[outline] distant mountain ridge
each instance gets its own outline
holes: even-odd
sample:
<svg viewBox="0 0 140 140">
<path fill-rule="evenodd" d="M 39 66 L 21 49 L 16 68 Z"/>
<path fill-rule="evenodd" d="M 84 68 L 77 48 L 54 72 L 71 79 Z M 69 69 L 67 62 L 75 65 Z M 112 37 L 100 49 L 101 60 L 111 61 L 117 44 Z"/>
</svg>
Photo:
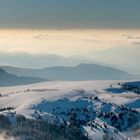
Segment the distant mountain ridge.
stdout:
<svg viewBox="0 0 140 140">
<path fill-rule="evenodd" d="M 72 56 L 68 57 L 57 55 L 50 54 L 34 55 L 26 53 L 18 53 L 20 54 L 14 53 L 1 53 L 0 51 L 0 65 L 9 65 L 17 67 L 21 67 L 36 68 L 44 68 L 44 66 L 48 67 L 57 66 L 75 66 L 81 63 L 93 63 L 96 61 L 92 60 L 89 60 L 88 58 L 81 56 Z"/>
<path fill-rule="evenodd" d="M 9 73 L 14 74 L 20 76 L 36 77 L 49 79 L 52 80 L 67 80 L 78 81 L 83 80 L 81 81 L 88 80 L 139 80 L 140 78 L 139 76 L 133 75 L 130 74 L 124 71 L 119 70 L 111 67 L 103 66 L 95 64 L 79 64 L 79 65 L 71 67 L 61 66 L 50 67 L 42 69 L 25 69 L 13 67 L 6 66 L 0 67 Z"/>
<path fill-rule="evenodd" d="M 93 55 L 93 59 L 100 61 L 103 61 L 101 62 L 109 65 L 114 65 L 118 68 L 120 68 L 124 70 L 124 71 L 128 71 L 135 74 L 140 74 L 140 63 L 136 60 L 139 60 L 140 52 L 140 46 L 138 45 L 136 46 L 131 47 L 129 46 L 130 47 L 124 46 L 114 47 L 94 53 Z"/>
<path fill-rule="evenodd" d="M 21 77 L 11 74 L 8 73 L 2 69 L 0 69 L 0 86 L 9 86 L 22 85 L 36 83 L 40 82 L 47 81 L 47 80 L 40 78 L 27 77 L 23 76 L 25 77 Z"/>
</svg>

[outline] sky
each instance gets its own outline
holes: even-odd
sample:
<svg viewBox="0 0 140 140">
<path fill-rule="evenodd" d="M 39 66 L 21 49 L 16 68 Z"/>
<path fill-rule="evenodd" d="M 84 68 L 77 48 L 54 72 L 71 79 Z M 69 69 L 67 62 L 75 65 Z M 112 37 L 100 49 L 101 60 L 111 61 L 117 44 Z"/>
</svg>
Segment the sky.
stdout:
<svg viewBox="0 0 140 140">
<path fill-rule="evenodd" d="M 127 64 L 127 67 L 132 67 L 132 65 L 128 66 L 133 57 L 133 61 L 137 62 L 137 57 L 140 45 L 140 0 L 0 0 L 0 54 L 4 53 L 11 54 L 25 53 L 34 54 L 51 54 L 60 55 L 68 57 L 69 56 L 78 55 L 85 56 L 91 59 L 96 59 L 102 62 L 114 64 L 115 63 L 122 66 Z M 122 52 L 118 58 L 112 57 L 116 55 L 116 51 L 112 51 L 112 49 L 116 50 L 118 48 L 120 53 L 123 49 L 127 50 Z M 121 63 L 119 58 L 123 59 L 125 56 L 125 62 Z M 106 51 L 111 52 L 108 57 Z M 133 66 L 137 68 L 137 65 Z"/>
<path fill-rule="evenodd" d="M 81 28 L 140 28 L 140 1 L 138 0 L 1 0 L 0 3 L 0 27 L 3 28 L 35 28 L 44 29 L 49 28 L 54 29 L 63 28 L 65 29 L 70 28 L 76 28 L 74 29 Z"/>
</svg>

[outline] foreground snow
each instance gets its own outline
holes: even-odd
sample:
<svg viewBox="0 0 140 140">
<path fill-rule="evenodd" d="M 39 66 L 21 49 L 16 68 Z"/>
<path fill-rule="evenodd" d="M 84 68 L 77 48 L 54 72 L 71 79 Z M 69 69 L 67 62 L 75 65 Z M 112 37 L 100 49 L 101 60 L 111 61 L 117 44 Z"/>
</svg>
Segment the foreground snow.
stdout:
<svg viewBox="0 0 140 140">
<path fill-rule="evenodd" d="M 75 122 L 75 118 L 77 122 L 83 125 L 83 130 L 86 135 L 91 139 L 101 140 L 105 134 L 112 136 L 117 140 L 122 140 L 126 138 L 128 125 L 127 118 L 130 118 L 133 114 L 133 118 L 135 117 L 139 120 L 139 115 L 140 105 L 140 95 L 131 91 L 125 90 L 120 86 L 128 81 L 86 81 L 82 82 L 50 81 L 46 82 L 37 84 L 23 86 L 11 87 L 6 87 L 0 88 L 0 108 L 6 108 L 10 107 L 14 109 L 8 109 L 0 112 L 1 113 L 10 116 L 11 113 L 17 114 L 21 114 L 29 118 L 37 119 L 41 118 L 51 123 L 62 123 L 67 122 L 65 123 Z M 123 131 L 121 132 L 115 129 L 119 127 Z M 15 120 L 11 117 L 11 121 L 14 123 Z M 122 120 L 117 117 L 121 115 Z M 114 126 L 117 124 L 122 126 Z M 109 116 L 113 118 L 111 120 Z M 139 85 L 139 82 L 136 83 Z M 126 108 L 128 107 L 133 109 Z M 124 120 L 124 122 L 120 121 Z M 115 120 L 118 119 L 118 121 Z"/>
</svg>

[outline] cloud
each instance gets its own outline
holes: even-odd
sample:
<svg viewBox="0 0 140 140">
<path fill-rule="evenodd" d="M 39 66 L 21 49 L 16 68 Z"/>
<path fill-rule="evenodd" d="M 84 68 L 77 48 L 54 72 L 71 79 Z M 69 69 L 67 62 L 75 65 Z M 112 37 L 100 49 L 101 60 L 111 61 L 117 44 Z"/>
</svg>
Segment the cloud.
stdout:
<svg viewBox="0 0 140 140">
<path fill-rule="evenodd" d="M 64 36 L 60 35 L 49 35 L 41 34 L 37 34 L 39 35 L 34 35 L 33 38 L 36 39 L 49 39 L 47 40 L 52 39 L 64 39 Z"/>
<path fill-rule="evenodd" d="M 122 36 L 128 39 L 140 39 L 140 36 L 137 36 L 129 34 L 126 34 L 122 35 Z"/>
<path fill-rule="evenodd" d="M 48 39 L 50 37 L 47 35 L 42 35 L 41 34 L 33 36 L 33 38 L 38 39 Z"/>
<path fill-rule="evenodd" d="M 94 43 L 97 42 L 102 42 L 100 40 L 94 37 L 90 36 L 91 37 L 87 37 L 81 38 L 82 41 Z"/>
<path fill-rule="evenodd" d="M 130 44 L 136 45 L 140 45 L 140 41 L 138 42 L 133 42 Z"/>
<path fill-rule="evenodd" d="M 122 36 L 125 40 L 125 41 L 130 43 L 128 44 L 135 45 L 140 45 L 140 35 L 136 35 L 128 34 L 123 34 Z"/>
<path fill-rule="evenodd" d="M 130 39 L 140 39 L 140 36 L 129 36 L 131 37 L 127 37 Z"/>
</svg>

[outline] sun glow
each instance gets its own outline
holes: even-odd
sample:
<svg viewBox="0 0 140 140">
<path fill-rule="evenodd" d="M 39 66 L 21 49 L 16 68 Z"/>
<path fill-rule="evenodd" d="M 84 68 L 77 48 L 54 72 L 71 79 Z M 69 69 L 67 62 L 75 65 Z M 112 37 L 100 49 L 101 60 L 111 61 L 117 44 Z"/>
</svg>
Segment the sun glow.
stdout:
<svg viewBox="0 0 140 140">
<path fill-rule="evenodd" d="M 68 56 L 73 55 L 77 55 L 92 56 L 92 53 L 113 47 L 122 46 L 132 46 L 139 42 L 140 31 L 138 30 L 113 30 L 109 29 L 103 30 L 24 30 L 18 29 L 16 30 L 12 29 L 10 30 L 0 30 L 0 51 L 3 52 L 16 53 L 22 52 L 36 54 L 54 54 Z"/>
</svg>

